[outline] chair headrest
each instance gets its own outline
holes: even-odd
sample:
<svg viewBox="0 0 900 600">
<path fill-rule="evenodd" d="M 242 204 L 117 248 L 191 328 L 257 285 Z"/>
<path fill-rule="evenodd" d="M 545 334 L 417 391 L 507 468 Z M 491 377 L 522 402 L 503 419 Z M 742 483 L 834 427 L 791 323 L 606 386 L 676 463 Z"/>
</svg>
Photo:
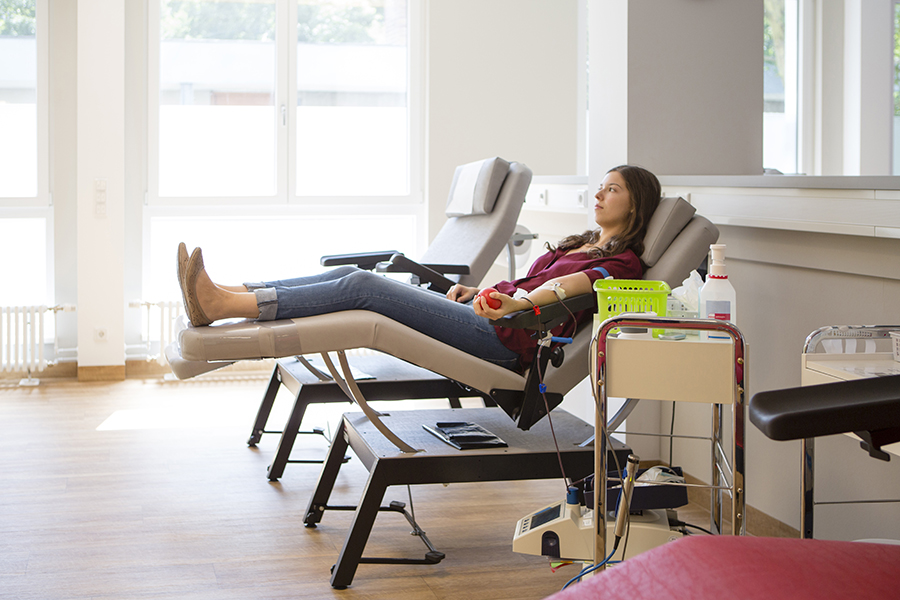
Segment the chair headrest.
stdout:
<svg viewBox="0 0 900 600">
<path fill-rule="evenodd" d="M 457 166 L 450 189 L 446 213 L 447 217 L 455 217 L 488 214 L 492 211 L 502 185 L 509 169 L 509 162 L 499 157 L 495 157 Z"/>
<path fill-rule="evenodd" d="M 679 233 L 693 217 L 696 211 L 694 207 L 682 198 L 676 198 L 662 198 L 656 210 L 648 223 L 647 232 L 644 239 L 644 251 L 641 258 L 648 267 L 654 266 Z"/>
</svg>

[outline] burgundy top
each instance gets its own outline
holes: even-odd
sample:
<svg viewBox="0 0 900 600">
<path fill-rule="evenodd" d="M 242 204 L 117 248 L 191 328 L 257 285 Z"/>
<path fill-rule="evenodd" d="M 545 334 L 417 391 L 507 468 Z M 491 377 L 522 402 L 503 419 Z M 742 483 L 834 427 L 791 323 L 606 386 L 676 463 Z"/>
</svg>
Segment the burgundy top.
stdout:
<svg viewBox="0 0 900 600">
<path fill-rule="evenodd" d="M 552 279 L 584 271 L 592 283 L 597 280 L 612 277 L 616 279 L 641 279 L 643 272 L 640 260 L 631 249 L 614 256 L 599 258 L 584 252 L 567 253 L 558 249 L 541 256 L 533 263 L 526 277 L 512 282 L 502 281 L 494 286 L 498 292 L 512 296 L 517 288 L 530 292 Z M 523 369 L 527 368 L 532 362 L 537 340 L 532 336 L 535 332 L 524 329 L 514 329 L 495 326 L 499 338 L 504 345 L 520 355 L 520 362 Z M 578 325 L 590 319 L 596 311 L 596 307 L 592 310 L 586 310 L 575 313 L 576 324 L 571 319 L 551 330 L 552 336 L 571 337 Z"/>
</svg>

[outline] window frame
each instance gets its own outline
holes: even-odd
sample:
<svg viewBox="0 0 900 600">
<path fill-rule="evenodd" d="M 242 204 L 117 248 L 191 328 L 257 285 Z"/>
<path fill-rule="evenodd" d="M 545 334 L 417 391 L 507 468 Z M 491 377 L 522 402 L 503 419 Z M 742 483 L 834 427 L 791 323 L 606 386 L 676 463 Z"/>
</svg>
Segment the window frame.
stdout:
<svg viewBox="0 0 900 600">
<path fill-rule="evenodd" d="M 297 5 L 295 0 L 276 0 L 276 90 L 275 95 L 276 121 L 276 192 L 274 196 L 200 197 L 160 197 L 159 192 L 159 134 L 160 0 L 149 0 L 147 22 L 147 147 L 145 205 L 154 207 L 243 206 L 293 205 L 312 207 L 324 205 L 364 205 L 377 211 L 377 206 L 420 205 L 424 198 L 423 156 L 424 140 L 424 26 L 422 0 L 408 0 L 407 75 L 408 165 L 409 185 L 408 194 L 387 196 L 298 196 L 296 192 L 296 114 L 297 88 L 296 71 Z"/>
<path fill-rule="evenodd" d="M 50 155 L 49 73 L 49 0 L 36 0 L 35 12 L 36 72 L 37 169 L 37 195 L 28 197 L 0 197 L 0 207 L 48 207 L 52 205 L 52 198 L 50 182 Z"/>
</svg>

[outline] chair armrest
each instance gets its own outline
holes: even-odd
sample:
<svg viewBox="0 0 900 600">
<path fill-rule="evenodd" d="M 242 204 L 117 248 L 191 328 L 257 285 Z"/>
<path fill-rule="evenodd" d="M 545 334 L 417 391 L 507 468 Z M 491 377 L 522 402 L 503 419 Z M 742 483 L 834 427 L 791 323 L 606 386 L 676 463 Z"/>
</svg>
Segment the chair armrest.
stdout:
<svg viewBox="0 0 900 600">
<path fill-rule="evenodd" d="M 467 275 L 470 273 L 470 269 L 468 265 L 450 264 L 435 264 L 428 263 L 423 265 L 423 266 L 445 275 L 450 274 Z"/>
<path fill-rule="evenodd" d="M 342 265 L 355 265 L 364 270 L 373 270 L 379 262 L 388 261 L 393 256 L 400 253 L 394 250 L 386 251 L 332 255 L 328 255 L 320 257 L 320 265 L 328 267 Z"/>
<path fill-rule="evenodd" d="M 761 392 L 754 395 L 750 401 L 749 416 L 751 421 L 767 436 L 775 440 L 787 440 L 809 438 L 865 430 L 874 430 L 900 426 L 900 375 L 884 376 Z"/>
<path fill-rule="evenodd" d="M 387 260 L 378 264 L 376 268 L 377 272 L 384 273 L 388 272 L 395 273 L 409 273 L 417 277 L 421 283 L 425 283 L 429 284 L 429 289 L 442 293 L 446 293 L 456 282 L 452 281 L 436 270 L 429 266 L 423 265 L 412 260 L 399 253 L 396 253 Z M 467 273 L 469 268 L 465 267 Z"/>
<path fill-rule="evenodd" d="M 565 322 L 574 313 L 589 309 L 596 308 L 596 294 L 589 293 L 567 298 L 562 301 L 540 307 L 540 314 L 536 315 L 533 310 L 526 310 L 508 314 L 490 322 L 496 326 L 517 329 L 548 330 Z"/>
</svg>

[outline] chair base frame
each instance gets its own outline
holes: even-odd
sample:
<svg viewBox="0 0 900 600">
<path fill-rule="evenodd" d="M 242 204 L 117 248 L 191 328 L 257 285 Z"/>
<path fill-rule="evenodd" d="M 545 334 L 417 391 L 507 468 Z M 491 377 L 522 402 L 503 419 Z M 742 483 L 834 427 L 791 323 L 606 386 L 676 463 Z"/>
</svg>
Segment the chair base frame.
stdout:
<svg viewBox="0 0 900 600">
<path fill-rule="evenodd" d="M 350 585 L 359 564 L 372 561 L 361 557 L 387 489 L 390 485 L 398 485 L 551 479 L 560 477 L 560 459 L 569 478 L 578 479 L 592 473 L 594 450 L 578 446 L 593 430 L 592 426 L 563 411 L 555 411 L 552 416 L 560 451 L 559 458 L 546 420 L 536 425 L 533 431 L 522 433 L 500 408 L 398 411 L 385 416 L 389 427 L 425 451 L 412 455 L 401 453 L 375 431 L 374 426 L 360 413 L 348 413 L 343 416 L 305 513 L 304 522 L 307 527 L 315 527 L 332 505 L 328 504 L 345 453 L 350 447 L 370 472 L 343 547 L 332 571 L 331 585 L 340 590 Z M 477 422 L 508 443 L 510 448 L 459 451 L 423 431 L 422 424 L 448 420 Z M 629 450 L 621 443 L 614 450 L 625 461 Z"/>
<path fill-rule="evenodd" d="M 256 415 L 248 441 L 249 447 L 258 444 L 264 434 L 280 434 L 281 438 L 271 464 L 268 468 L 268 479 L 274 482 L 283 476 L 286 465 L 292 463 L 322 463 L 322 460 L 308 459 L 292 460 L 290 456 L 297 436 L 301 434 L 318 434 L 328 439 L 322 430 L 301 431 L 300 427 L 308 406 L 315 403 L 349 402 L 348 398 L 331 379 L 324 380 L 313 373 L 296 356 L 277 361 Z M 419 399 L 448 399 L 452 408 L 460 408 L 460 398 L 471 397 L 481 397 L 487 407 L 495 405 L 491 398 L 456 382 L 387 355 L 377 355 L 354 357 L 353 365 L 375 379 L 357 381 L 361 391 L 369 401 Z M 293 394 L 293 404 L 290 415 L 281 431 L 268 430 L 266 427 L 281 385 Z"/>
</svg>

